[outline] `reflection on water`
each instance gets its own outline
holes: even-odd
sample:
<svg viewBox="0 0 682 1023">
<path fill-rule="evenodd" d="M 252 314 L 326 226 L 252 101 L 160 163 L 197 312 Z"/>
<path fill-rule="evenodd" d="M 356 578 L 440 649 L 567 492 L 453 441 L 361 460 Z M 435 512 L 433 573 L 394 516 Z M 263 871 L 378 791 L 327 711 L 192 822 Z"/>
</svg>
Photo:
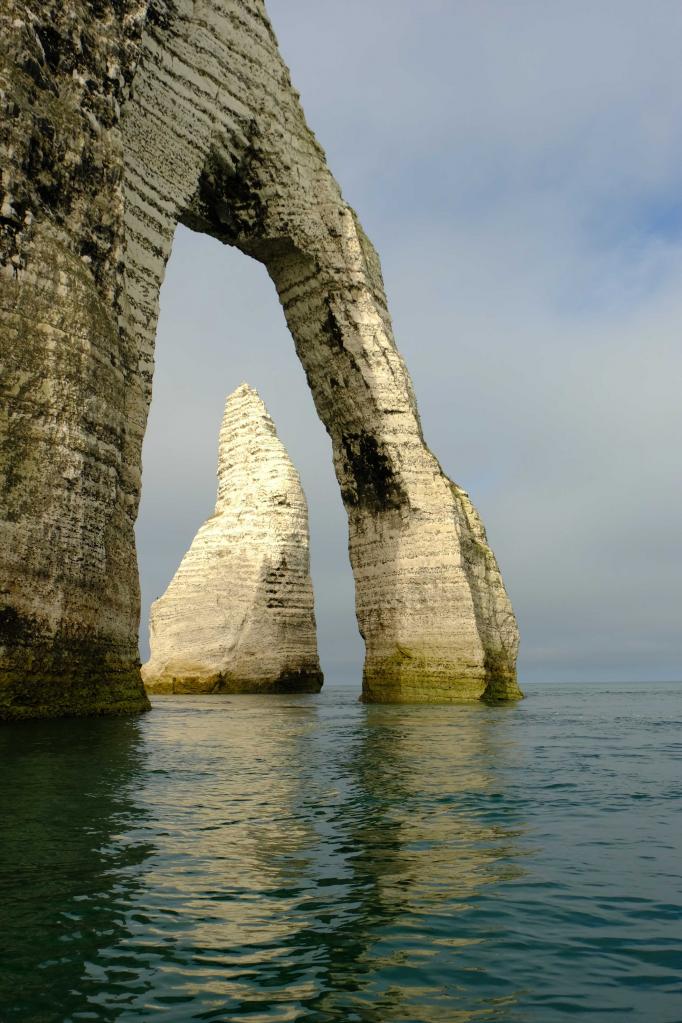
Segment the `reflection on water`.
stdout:
<svg viewBox="0 0 682 1023">
<path fill-rule="evenodd" d="M 541 700 L 507 708 L 363 706 L 352 693 L 330 690 L 321 697 L 159 697 L 154 713 L 138 720 L 35 723 L 0 729 L 3 775 L 0 857 L 3 956 L 0 962 L 0 1020 L 28 1022 L 169 1020 L 388 1023 L 560 1020 L 579 1011 L 596 1020 L 637 1010 L 639 988 L 661 1023 L 673 1023 L 669 964 L 673 923 L 654 891 L 647 892 L 648 964 L 636 966 L 625 937 L 634 920 L 598 842 L 610 844 L 603 817 L 617 803 L 608 786 L 628 776 L 608 758 L 607 730 L 590 696 L 591 724 L 569 703 L 562 710 Z M 651 833 L 651 819 L 642 824 L 648 854 L 665 874 L 665 844 Z M 581 819 L 599 808 L 603 838 Z M 605 762 L 592 759 L 591 726 Z M 667 907 L 677 903 L 668 883 Z M 613 736 L 613 758 L 623 750 Z M 639 978 L 628 991 L 624 976 Z"/>
<path fill-rule="evenodd" d="M 97 964 L 103 949 L 113 949 L 129 940 L 127 914 L 139 885 L 145 885 L 143 864 L 150 851 L 148 835 L 140 828 L 141 810 L 133 801 L 143 764 L 139 726 L 136 720 L 96 720 L 85 722 L 33 722 L 0 729 L 0 761 L 2 765 L 0 864 L 0 1020 L 57 1021 L 86 1018 L 81 1014 L 89 1001 L 98 1002 L 103 981 L 102 970 Z M 105 999 L 94 1018 L 107 1022 L 120 1018 L 115 1000 Z"/>
<path fill-rule="evenodd" d="M 351 744 L 338 752 L 337 771 L 346 766 L 350 780 L 349 797 L 335 819 L 339 827 L 331 845 L 346 849 L 351 910 L 340 930 L 349 954 L 328 959 L 329 976 L 317 1005 L 332 1018 L 375 1020 L 419 1019 L 425 1021 L 475 1018 L 456 996 L 459 949 L 481 940 L 458 922 L 458 915 L 468 910 L 480 889 L 519 872 L 513 861 L 520 851 L 513 845 L 519 822 L 485 813 L 485 801 L 497 786 L 497 770 L 514 751 L 505 731 L 505 714 L 489 714 L 486 708 L 461 708 L 457 720 L 446 707 L 403 708 L 365 707 L 361 728 Z M 495 757 L 488 755 L 497 744 Z"/>
<path fill-rule="evenodd" d="M 453 1000 L 447 989 L 430 993 L 424 983 L 426 959 L 445 972 L 453 969 L 453 950 L 474 938 L 458 937 L 452 917 L 481 887 L 510 873 L 515 827 L 501 819 L 489 824 L 475 800 L 497 784 L 489 765 L 490 745 L 497 746 L 501 776 L 507 740 L 488 733 L 504 731 L 504 717 L 476 707 L 464 716 L 454 743 L 449 708 L 399 709 L 342 704 L 332 709 L 313 698 L 247 698 L 160 702 L 163 712 L 156 721 L 157 771 L 148 776 L 142 799 L 156 820 L 156 853 L 149 867 L 143 913 L 154 907 L 153 921 L 165 962 L 163 987 L 156 985 L 155 1004 L 168 1007 L 171 999 L 188 999 L 208 1019 L 286 1020 L 299 1018 L 306 1010 L 319 1019 L 401 1019 L 409 1004 L 424 1022 L 441 1018 L 439 1004 L 451 1013 Z"/>
</svg>

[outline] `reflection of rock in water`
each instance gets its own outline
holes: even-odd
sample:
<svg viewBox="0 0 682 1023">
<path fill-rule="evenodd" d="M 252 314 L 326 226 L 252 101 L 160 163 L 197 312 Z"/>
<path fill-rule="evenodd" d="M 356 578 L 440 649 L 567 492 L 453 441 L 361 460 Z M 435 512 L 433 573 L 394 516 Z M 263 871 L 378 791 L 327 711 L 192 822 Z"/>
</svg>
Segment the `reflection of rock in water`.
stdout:
<svg viewBox="0 0 682 1023">
<path fill-rule="evenodd" d="M 142 822 L 133 797 L 143 768 L 139 724 L 134 720 L 107 719 L 78 722 L 46 722 L 0 730 L 0 761 L 4 767 L 0 811 L 2 838 L 0 845 L 0 903 L 3 909 L 2 936 L 4 947 L 0 969 L 0 1017 L 4 1023 L 59 1023 L 73 1019 L 95 1019 L 100 1023 L 120 1019 L 114 1001 L 142 983 L 135 959 L 125 955 L 125 943 L 129 936 L 128 908 L 136 888 L 145 884 L 142 867 L 150 849 L 140 828 Z M 110 993 L 107 1004 L 100 998 L 103 987 Z"/>
<path fill-rule="evenodd" d="M 157 852 L 147 876 L 149 892 L 139 912 L 154 924 L 156 951 L 164 961 L 164 987 L 189 1006 L 226 1012 L 215 1019 L 236 1019 L 242 1006 L 269 1003 L 283 985 L 290 1000 L 307 998 L 313 990 L 291 959 L 291 948 L 308 921 L 300 906 L 303 894 L 299 879 L 308 878 L 317 834 L 310 816 L 296 813 L 302 787 L 314 786 L 314 766 L 308 751 L 311 735 L 320 728 L 315 703 L 265 695 L 249 696 L 188 696 L 163 699 L 158 712 L 144 721 L 152 743 L 168 751 L 168 770 L 150 774 L 140 796 L 157 815 Z M 267 1017 L 248 1014 L 249 1021 Z"/>
<path fill-rule="evenodd" d="M 504 925 L 504 903 L 495 899 L 496 886 L 514 875 L 519 814 L 504 786 L 510 771 L 513 708 L 364 706 L 352 701 L 259 695 L 166 698 L 141 723 L 113 720 L 84 723 L 52 723 L 0 733 L 10 787 L 3 790 L 3 819 L 13 822 L 3 849 L 12 872 L 8 936 L 16 957 L 4 964 L 14 983 L 20 972 L 40 1023 L 64 1023 L 91 1008 L 98 1023 L 134 1023 L 153 1012 L 178 1021 L 201 1019 L 234 1023 L 295 1020 L 376 1023 L 506 1020 L 514 992 L 495 976 L 495 1008 L 480 993 L 481 963 L 495 962 L 495 929 Z M 32 1020 L 15 1011 L 8 1023 Z M 138 745 L 139 728 L 144 736 L 144 759 Z"/>
<path fill-rule="evenodd" d="M 463 1006 L 457 977 L 459 951 L 482 940 L 480 928 L 460 920 L 485 889 L 519 875 L 520 869 L 514 862 L 519 825 L 495 808 L 504 802 L 505 760 L 514 755 L 506 734 L 505 710 L 482 708 L 459 708 L 456 720 L 449 708 L 402 709 L 370 706 L 349 759 L 351 785 L 348 812 L 336 816 L 344 835 L 339 847 L 346 850 L 349 884 L 358 908 L 334 930 L 326 986 L 317 1003 L 322 1011 L 359 1011 L 365 1021 L 420 1019 L 420 1023 L 473 1020 L 492 1006 Z M 511 992 L 498 1000 L 495 1019 L 502 1019 L 506 1006 L 515 1001 Z M 440 978 L 440 995 L 434 999 L 434 978 Z"/>
<path fill-rule="evenodd" d="M 158 815 L 157 851 L 147 878 L 153 908 L 156 950 L 164 962 L 163 981 L 177 1001 L 218 1020 L 278 1020 L 306 1018 L 337 1021 L 356 1018 L 366 1023 L 419 1019 L 421 1023 L 478 1019 L 488 1004 L 462 1003 L 460 961 L 468 946 L 481 939 L 480 927 L 469 920 L 472 902 L 514 874 L 516 818 L 505 820 L 503 779 L 508 758 L 505 709 L 447 707 L 403 708 L 346 706 L 340 709 L 301 698 L 256 697 L 166 699 L 145 724 L 154 743 L 167 750 L 172 786 L 163 772 L 150 775 L 141 797 Z M 497 1009 L 504 1019 L 504 991 Z"/>
</svg>

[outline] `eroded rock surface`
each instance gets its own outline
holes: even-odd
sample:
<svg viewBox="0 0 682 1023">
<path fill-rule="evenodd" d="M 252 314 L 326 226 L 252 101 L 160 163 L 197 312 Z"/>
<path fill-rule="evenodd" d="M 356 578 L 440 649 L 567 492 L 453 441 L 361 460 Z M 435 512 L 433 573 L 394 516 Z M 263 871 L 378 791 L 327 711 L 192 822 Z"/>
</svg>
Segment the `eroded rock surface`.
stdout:
<svg viewBox="0 0 682 1023">
<path fill-rule="evenodd" d="M 0 416 L 0 716 L 126 711 L 146 706 L 136 649 L 139 597 L 133 528 L 139 502 L 141 449 L 150 397 L 159 290 L 177 222 L 209 234 L 262 261 L 273 279 L 320 415 L 331 437 L 335 467 L 349 519 L 349 550 L 355 578 L 358 623 L 366 644 L 363 693 L 366 700 L 447 700 L 518 697 L 515 668 L 518 639 L 514 617 L 493 555 L 467 495 L 447 478 L 424 442 L 410 381 L 393 339 L 378 257 L 346 202 L 305 119 L 261 0 L 3 0 L 0 9 L 0 135 L 2 183 L 0 202 L 0 324 L 2 356 Z"/>
<path fill-rule="evenodd" d="M 273 423 L 256 391 L 244 384 L 227 399 L 219 440 L 218 495 L 214 513 L 199 530 L 164 595 L 152 604 L 150 623 L 151 657 L 141 671 L 146 686 L 150 692 L 317 692 L 323 682 L 317 650 L 312 583 L 309 572 L 309 539 L 307 506 L 298 474 L 277 434 Z"/>
</svg>

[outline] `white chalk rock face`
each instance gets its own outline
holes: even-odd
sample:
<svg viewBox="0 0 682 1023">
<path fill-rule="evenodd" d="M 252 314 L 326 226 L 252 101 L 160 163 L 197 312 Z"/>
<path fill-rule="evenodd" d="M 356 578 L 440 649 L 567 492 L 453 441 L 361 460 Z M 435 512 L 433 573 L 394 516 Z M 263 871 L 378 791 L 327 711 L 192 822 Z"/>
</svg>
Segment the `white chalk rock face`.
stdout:
<svg viewBox="0 0 682 1023">
<path fill-rule="evenodd" d="M 214 514 L 201 526 L 164 595 L 152 605 L 150 624 L 151 657 L 142 670 L 143 681 L 150 692 L 317 692 L 322 685 L 316 638 L 313 591 L 309 570 L 309 539 L 307 507 L 299 476 L 278 436 L 263 402 L 255 390 L 244 383 L 228 397 L 220 432 L 217 501 Z"/>
<path fill-rule="evenodd" d="M 336 474 L 347 513 L 358 625 L 366 646 L 362 695 L 367 702 L 446 702 L 517 699 L 517 626 L 499 569 L 478 515 L 464 490 L 448 479 L 424 440 L 412 385 L 394 339 L 378 255 L 349 207 L 304 116 L 262 0 L 123 0 L 105 4 L 80 0 L 0 0 L 0 534 L 0 719 L 137 712 L 149 707 L 138 667 L 139 590 L 134 535 L 141 481 L 141 451 L 151 395 L 160 288 L 178 223 L 231 245 L 263 264 L 274 283 L 320 418 L 329 432 Z M 224 605 L 236 663 L 247 665 L 249 644 L 265 647 L 267 610 L 252 609 L 239 634 L 233 610 L 256 570 L 228 552 L 208 523 L 174 583 L 193 600 L 198 667 L 210 677 L 208 651 L 219 665 L 212 625 Z M 226 553 L 210 600 L 208 576 L 192 587 L 202 548 Z M 159 644 L 170 644 L 180 603 L 172 605 L 170 591 L 156 615 Z"/>
</svg>

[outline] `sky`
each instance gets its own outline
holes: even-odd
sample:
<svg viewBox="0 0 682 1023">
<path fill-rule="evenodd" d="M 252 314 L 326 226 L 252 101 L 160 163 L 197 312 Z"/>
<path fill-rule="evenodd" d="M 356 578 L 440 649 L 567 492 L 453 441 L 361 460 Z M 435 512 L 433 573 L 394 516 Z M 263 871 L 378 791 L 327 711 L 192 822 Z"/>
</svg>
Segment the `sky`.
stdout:
<svg viewBox="0 0 682 1023">
<path fill-rule="evenodd" d="M 482 516 L 520 623 L 519 679 L 529 681 L 662 681 L 682 678 L 682 486 L 680 469 L 682 358 L 682 5 L 675 0 L 350 0 L 268 0 L 268 10 L 310 125 L 324 148 L 332 170 L 380 254 L 396 338 L 413 380 L 427 442 L 451 477 L 467 489 Z M 355 623 L 346 520 L 332 468 L 329 439 L 316 414 L 272 284 L 260 263 L 179 226 L 162 291 L 153 401 L 143 455 L 143 493 L 137 532 L 143 603 L 141 653 L 146 658 L 148 604 L 164 591 L 199 526 L 214 509 L 218 430 L 226 395 L 245 380 L 258 389 L 302 478 L 310 510 L 311 556 L 321 660 L 328 681 L 360 686 L 363 647 Z"/>
</svg>

